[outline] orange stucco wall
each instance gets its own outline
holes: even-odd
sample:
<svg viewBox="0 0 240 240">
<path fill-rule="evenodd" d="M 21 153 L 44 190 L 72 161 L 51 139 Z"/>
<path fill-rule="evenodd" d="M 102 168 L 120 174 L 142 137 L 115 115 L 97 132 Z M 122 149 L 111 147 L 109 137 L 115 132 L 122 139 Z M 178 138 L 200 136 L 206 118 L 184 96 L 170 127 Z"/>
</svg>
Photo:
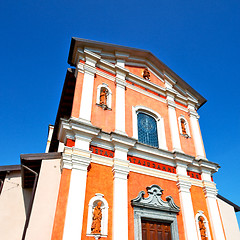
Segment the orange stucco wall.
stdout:
<svg viewBox="0 0 240 240">
<path fill-rule="evenodd" d="M 115 127 L 115 112 L 116 94 L 116 90 L 115 83 L 109 80 L 98 75 L 96 75 L 96 77 L 94 81 L 93 98 L 91 121 L 93 125 L 102 128 L 102 130 L 106 132 L 110 132 L 114 131 Z M 96 104 L 97 100 L 97 87 L 103 83 L 106 83 L 111 90 L 112 92 L 112 101 L 111 110 L 104 110 L 99 106 Z"/>
<path fill-rule="evenodd" d="M 178 124 L 178 130 L 180 139 L 181 147 L 184 153 L 188 154 L 189 155 L 195 156 L 196 155 L 194 143 L 192 133 L 191 127 L 190 120 L 188 113 L 176 108 L 177 122 L 180 115 L 183 115 L 187 121 L 188 123 L 190 134 L 191 137 L 189 138 L 187 138 L 181 135 L 180 132 L 179 125 L 179 121 Z"/>
<path fill-rule="evenodd" d="M 172 145 L 170 129 L 169 121 L 167 104 L 161 102 L 152 98 L 135 91 L 131 89 L 127 88 L 126 93 L 126 133 L 131 137 L 133 136 L 132 121 L 132 106 L 136 106 L 139 105 L 147 107 L 159 113 L 164 120 L 165 131 L 166 139 L 168 150 L 172 151 Z"/>
<path fill-rule="evenodd" d="M 104 195 L 104 197 L 108 203 L 109 207 L 108 212 L 108 237 L 104 238 L 105 239 L 112 239 L 112 219 L 113 197 L 113 177 L 112 168 L 107 166 L 99 165 L 100 164 L 91 163 L 89 170 L 87 174 L 86 192 L 84 210 L 83 221 L 82 236 L 81 240 L 89 239 L 89 240 L 94 238 L 92 237 L 88 237 L 86 236 L 87 226 L 88 205 L 91 198 L 95 196 L 96 193 L 100 193 Z"/>
<path fill-rule="evenodd" d="M 58 240 L 62 239 L 63 235 L 63 234 L 65 219 L 67 204 L 69 190 L 71 174 L 71 170 L 67 169 L 63 169 L 62 171 L 60 183 L 59 192 L 56 209 L 55 215 L 53 228 L 52 235 L 52 240 Z"/>
<path fill-rule="evenodd" d="M 211 236 L 213 240 L 213 237 L 211 227 L 209 216 L 207 208 L 207 204 L 205 198 L 204 191 L 203 193 L 203 188 L 195 186 L 191 186 L 190 192 L 191 192 L 192 201 L 193 205 L 194 215 L 196 215 L 199 210 L 203 211 L 205 216 L 206 216 L 208 221 L 211 235 Z"/>
<path fill-rule="evenodd" d="M 78 71 L 76 82 L 74 94 L 73 104 L 72 108 L 72 112 L 71 116 L 74 117 L 78 118 L 80 113 L 80 107 L 82 91 L 82 87 L 84 74 L 79 72 Z"/>
<path fill-rule="evenodd" d="M 157 177 L 147 176 L 142 174 L 130 172 L 129 174 L 128 183 L 128 197 L 129 225 L 129 240 L 134 240 L 134 214 L 133 209 L 131 205 L 131 200 L 137 197 L 139 192 L 143 190 L 146 194 L 145 197 L 147 197 L 146 188 L 147 186 L 151 186 L 152 184 L 156 184 L 160 186 L 164 191 L 163 192 L 162 198 L 165 202 L 166 200 L 166 196 L 172 196 L 174 201 L 176 205 L 180 207 L 180 202 L 178 189 L 176 185 L 176 182 L 168 180 L 156 178 Z M 181 210 L 177 215 L 179 238 L 180 240 L 184 240 L 185 239 L 183 223 L 182 215 Z"/>
<path fill-rule="evenodd" d="M 125 65 L 125 68 L 129 70 L 132 73 L 142 78 L 143 76 L 143 72 L 145 68 L 141 67 L 138 67 Z M 163 87 L 165 86 L 164 82 L 157 78 L 151 71 L 150 69 L 150 82 L 151 82 L 160 86 Z"/>
</svg>

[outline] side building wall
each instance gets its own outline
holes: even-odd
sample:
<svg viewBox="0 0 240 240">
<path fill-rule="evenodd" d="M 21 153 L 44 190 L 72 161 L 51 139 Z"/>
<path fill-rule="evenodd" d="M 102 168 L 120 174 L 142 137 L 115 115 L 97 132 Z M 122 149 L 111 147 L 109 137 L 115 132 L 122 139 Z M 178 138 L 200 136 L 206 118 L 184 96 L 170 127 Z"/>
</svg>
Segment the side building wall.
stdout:
<svg viewBox="0 0 240 240">
<path fill-rule="evenodd" d="M 240 233 L 238 224 L 235 212 L 233 206 L 230 205 L 222 200 L 218 198 L 217 199 L 217 200 L 222 221 L 225 233 L 227 240 L 239 240 L 240 238 Z"/>
<path fill-rule="evenodd" d="M 23 232 L 24 227 L 29 204 L 31 196 L 32 189 L 22 189 L 21 171 L 14 171 L 7 174 L 5 178 L 2 191 L 0 197 L 0 240 L 17 240 L 21 239 Z"/>
</svg>

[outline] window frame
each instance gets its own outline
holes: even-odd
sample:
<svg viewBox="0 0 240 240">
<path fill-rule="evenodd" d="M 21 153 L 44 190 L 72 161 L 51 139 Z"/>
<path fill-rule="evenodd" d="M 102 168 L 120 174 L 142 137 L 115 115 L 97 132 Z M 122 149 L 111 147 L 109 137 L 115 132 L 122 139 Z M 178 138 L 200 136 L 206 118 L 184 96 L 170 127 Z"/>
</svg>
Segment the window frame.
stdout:
<svg viewBox="0 0 240 240">
<path fill-rule="evenodd" d="M 161 116 L 160 114 L 159 114 L 155 111 L 147 107 L 143 106 L 133 106 L 132 109 L 132 115 L 133 133 L 133 138 L 137 139 L 138 141 L 138 122 L 137 117 L 138 113 L 141 113 L 146 114 L 154 118 L 156 122 L 157 128 L 158 146 L 159 149 L 162 149 L 167 150 L 165 130 L 164 124 L 164 120 Z M 147 146 L 154 147 L 150 145 L 149 145 Z"/>
</svg>

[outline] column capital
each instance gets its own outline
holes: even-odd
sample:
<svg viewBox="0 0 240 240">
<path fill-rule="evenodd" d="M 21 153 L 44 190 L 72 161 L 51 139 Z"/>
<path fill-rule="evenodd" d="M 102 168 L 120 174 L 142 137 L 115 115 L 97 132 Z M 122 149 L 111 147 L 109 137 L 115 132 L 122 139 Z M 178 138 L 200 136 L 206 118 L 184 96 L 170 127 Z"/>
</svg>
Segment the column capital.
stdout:
<svg viewBox="0 0 240 240">
<path fill-rule="evenodd" d="M 125 79 L 125 77 L 129 74 L 129 70 L 119 65 L 115 65 L 115 68 L 116 76 L 120 78 L 121 79 Z"/>
<path fill-rule="evenodd" d="M 206 199 L 207 197 L 216 199 L 218 191 L 216 188 L 215 184 L 214 183 L 210 183 L 205 181 L 203 181 L 204 186 L 203 189 Z"/>
<path fill-rule="evenodd" d="M 166 90 L 167 100 L 172 100 L 173 102 L 177 93 L 175 89 L 174 91 L 174 89 L 170 87 L 166 87 Z"/>
<path fill-rule="evenodd" d="M 127 180 L 127 176 L 128 176 L 130 170 L 129 167 L 129 161 L 127 160 L 118 159 L 114 158 L 114 161 L 112 171 L 114 176 L 114 180 L 115 178 Z"/>
<path fill-rule="evenodd" d="M 176 103 L 175 102 L 171 100 L 167 100 L 167 104 L 168 108 L 172 108 L 175 109 L 176 107 Z"/>
<path fill-rule="evenodd" d="M 84 64 L 82 62 L 78 62 L 76 70 L 77 69 L 76 73 L 77 72 L 83 72 L 84 70 Z M 75 75 L 75 77 L 76 77 L 76 76 Z"/>
<path fill-rule="evenodd" d="M 88 65 L 94 67 L 95 67 L 97 63 L 101 58 L 101 56 L 88 50 L 85 47 L 84 52 L 86 61 L 86 65 Z"/>
<path fill-rule="evenodd" d="M 179 192 L 183 192 L 190 193 L 191 183 L 189 180 L 189 177 L 178 176 L 177 186 L 179 190 Z"/>
<path fill-rule="evenodd" d="M 125 79 L 121 79 L 123 78 L 116 77 L 115 82 L 118 87 L 124 88 L 125 91 L 126 83 Z"/>
<path fill-rule="evenodd" d="M 89 65 L 84 65 L 83 68 L 84 68 L 84 72 L 89 74 L 95 76 L 96 72 L 96 68 Z"/>
<path fill-rule="evenodd" d="M 128 151 L 129 148 L 134 146 L 137 140 L 135 139 L 133 139 L 124 134 L 122 134 L 115 132 L 113 132 L 110 134 L 110 138 L 113 143 L 115 147 L 115 148 L 119 148 L 126 149 Z"/>
<path fill-rule="evenodd" d="M 190 109 L 188 109 L 188 115 L 191 117 L 196 117 L 194 118 L 199 119 L 200 117 L 198 113 L 194 110 Z"/>
<path fill-rule="evenodd" d="M 65 145 L 64 151 L 62 157 L 62 162 L 61 167 L 63 168 L 70 169 L 74 169 L 78 170 L 87 171 L 87 169 L 89 165 L 91 160 L 90 156 L 91 152 L 78 149 L 74 147 L 73 148 L 67 147 Z"/>
</svg>

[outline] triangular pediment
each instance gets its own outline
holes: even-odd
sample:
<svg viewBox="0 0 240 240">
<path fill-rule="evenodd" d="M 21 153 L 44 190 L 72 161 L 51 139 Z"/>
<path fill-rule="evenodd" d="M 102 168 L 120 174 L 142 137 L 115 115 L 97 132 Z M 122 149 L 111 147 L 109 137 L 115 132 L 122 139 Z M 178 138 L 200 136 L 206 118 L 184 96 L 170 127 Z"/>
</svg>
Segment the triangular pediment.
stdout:
<svg viewBox="0 0 240 240">
<path fill-rule="evenodd" d="M 121 66 L 121 61 L 124 62 L 124 67 L 128 73 L 127 78 L 131 81 L 139 83 L 144 87 L 149 84 L 149 89 L 161 93 L 161 88 L 169 88 L 175 95 L 179 102 L 186 105 L 190 101 L 195 104 L 197 109 L 207 101 L 202 96 L 175 73 L 148 50 L 145 50 L 128 47 L 117 45 L 94 41 L 77 38 L 72 38 L 68 61 L 70 65 L 76 66 L 81 56 L 83 57 L 85 51 L 91 52 L 100 57 L 100 60 L 98 66 L 114 74 L 115 72 L 114 68 L 117 63 Z M 151 75 L 150 82 L 144 80 L 142 75 L 145 68 L 149 69 Z"/>
</svg>

